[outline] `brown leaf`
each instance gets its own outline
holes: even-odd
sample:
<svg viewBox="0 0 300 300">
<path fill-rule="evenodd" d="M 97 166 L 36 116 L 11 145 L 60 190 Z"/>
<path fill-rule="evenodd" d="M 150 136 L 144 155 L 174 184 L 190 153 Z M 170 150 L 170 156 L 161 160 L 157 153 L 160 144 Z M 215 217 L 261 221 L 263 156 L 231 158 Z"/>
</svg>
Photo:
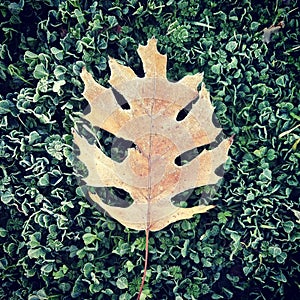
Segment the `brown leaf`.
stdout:
<svg viewBox="0 0 300 300">
<path fill-rule="evenodd" d="M 264 28 L 263 31 L 263 42 L 268 44 L 271 40 L 271 36 L 272 34 L 277 32 L 281 29 L 284 28 L 284 22 L 283 21 L 279 22 L 276 26 L 274 25 L 273 25 L 268 28 Z"/>
<path fill-rule="evenodd" d="M 121 163 L 113 160 L 107 156 L 95 145 L 89 144 L 85 138 L 74 132 L 74 140 L 80 150 L 79 158 L 87 167 L 89 173 L 85 180 L 87 185 L 97 187 L 116 187 L 127 191 L 134 201 L 129 207 L 125 208 L 111 206 L 105 203 L 98 195 L 90 193 L 90 198 L 114 218 L 127 227 L 139 230 L 146 230 L 157 231 L 176 221 L 189 218 L 198 213 L 203 213 L 214 207 L 213 205 L 202 205 L 189 208 L 180 208 L 172 204 L 171 198 L 180 193 L 190 189 L 210 184 L 215 184 L 220 178 L 215 172 L 216 168 L 223 164 L 227 159 L 227 154 L 232 140 L 224 140 L 215 148 L 211 150 L 205 150 L 195 158 L 182 166 L 175 165 L 175 159 L 181 154 L 196 147 L 209 144 L 214 141 L 222 130 L 213 124 L 213 107 L 210 101 L 209 93 L 203 83 L 199 93 L 196 88 L 203 78 L 202 74 L 189 75 L 175 83 L 169 82 L 166 77 L 167 57 L 157 51 L 155 39 L 151 39 L 146 46 L 139 46 L 138 52 L 142 60 L 145 73 L 145 78 L 138 78 L 130 68 L 119 64 L 114 59 L 110 59 L 111 76 L 109 81 L 112 86 L 128 102 L 130 109 L 124 110 L 117 102 L 112 88 L 107 89 L 97 84 L 90 74 L 84 68 L 81 75 L 85 84 L 84 97 L 88 100 L 91 110 L 85 117 L 93 126 L 97 126 L 121 138 L 132 141 L 137 147 L 128 149 L 128 156 Z M 198 99 L 186 117 L 180 121 L 176 120 L 177 114 L 194 99 Z"/>
</svg>

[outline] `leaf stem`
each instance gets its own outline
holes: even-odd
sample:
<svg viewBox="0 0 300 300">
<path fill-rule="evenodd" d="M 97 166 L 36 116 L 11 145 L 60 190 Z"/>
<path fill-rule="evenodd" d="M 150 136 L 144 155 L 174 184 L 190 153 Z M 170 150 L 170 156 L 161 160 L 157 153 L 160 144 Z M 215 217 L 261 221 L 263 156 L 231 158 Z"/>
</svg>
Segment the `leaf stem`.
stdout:
<svg viewBox="0 0 300 300">
<path fill-rule="evenodd" d="M 145 253 L 145 257 L 144 268 L 143 275 L 139 291 L 137 298 L 137 300 L 141 300 L 140 299 L 143 289 L 146 277 L 147 268 L 148 262 L 149 244 L 149 234 L 150 230 L 148 226 L 145 232 L 146 232 L 146 238 Z"/>
<path fill-rule="evenodd" d="M 148 264 L 149 244 L 149 240 L 150 226 L 151 228 L 150 221 L 150 204 L 152 193 L 151 188 L 152 190 L 152 172 L 151 174 L 152 167 L 151 163 L 152 145 L 152 131 L 151 133 L 153 118 L 152 119 L 153 111 L 153 107 L 154 103 L 152 101 L 150 117 L 151 119 L 150 127 L 149 144 L 149 152 L 147 156 L 148 162 L 148 183 L 147 208 L 147 224 L 145 232 L 146 235 L 145 240 L 146 238 L 145 253 L 145 258 L 143 275 L 142 280 L 137 298 L 137 300 L 140 300 L 142 293 L 146 277 L 147 268 Z"/>
</svg>

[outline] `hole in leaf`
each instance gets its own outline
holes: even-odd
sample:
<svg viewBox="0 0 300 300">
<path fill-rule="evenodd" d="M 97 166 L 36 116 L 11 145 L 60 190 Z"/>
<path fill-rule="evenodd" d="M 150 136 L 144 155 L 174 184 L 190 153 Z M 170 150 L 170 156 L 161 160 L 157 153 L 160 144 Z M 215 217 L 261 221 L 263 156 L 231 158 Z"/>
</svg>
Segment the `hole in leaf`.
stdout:
<svg viewBox="0 0 300 300">
<path fill-rule="evenodd" d="M 211 143 L 206 145 L 200 146 L 187 151 L 181 154 L 175 158 L 175 164 L 178 166 L 182 166 L 188 163 L 198 156 L 199 155 L 206 149 L 207 151 L 208 149 L 209 151 Z"/>
<path fill-rule="evenodd" d="M 210 185 L 208 185 L 201 187 L 199 187 L 194 189 L 190 189 L 179 194 L 171 198 L 171 201 L 174 206 L 184 208 L 189 208 L 200 205 L 206 205 L 210 204 L 213 200 L 213 196 L 214 196 L 218 188 L 218 185 L 214 184 Z"/>
<path fill-rule="evenodd" d="M 80 118 L 76 123 L 76 130 L 78 134 L 82 137 L 83 137 L 87 140 L 89 144 L 92 144 L 96 142 L 95 136 L 94 136 L 93 132 L 94 132 L 91 128 L 91 127 L 90 123 L 83 118 Z"/>
<path fill-rule="evenodd" d="M 101 150 L 109 157 L 113 160 L 117 162 L 121 162 L 127 157 L 129 148 L 134 148 L 135 144 L 131 141 L 120 138 L 117 137 L 109 132 L 102 129 L 98 128 L 98 133 L 100 134 L 101 138 L 99 139 L 101 146 Z"/>
<path fill-rule="evenodd" d="M 129 148 L 134 148 L 137 146 L 131 141 L 116 137 L 113 142 L 112 144 L 110 156 L 114 161 L 121 162 L 127 157 Z"/>
<path fill-rule="evenodd" d="M 217 117 L 215 114 L 212 114 L 212 121 L 213 125 L 217 128 L 221 128 L 221 126 Z"/>
<path fill-rule="evenodd" d="M 125 191 L 125 190 L 114 187 L 101 187 L 97 188 L 92 188 L 95 192 L 101 199 L 105 204 L 116 207 L 120 207 L 124 208 L 128 207 L 133 203 L 133 199 L 131 198 L 130 194 Z M 89 200 L 93 203 L 91 199 Z"/>
<path fill-rule="evenodd" d="M 77 130 L 82 137 L 83 135 L 90 144 L 95 144 L 105 155 L 109 157 L 113 160 L 117 162 L 121 162 L 127 157 L 129 148 L 134 148 L 137 146 L 131 141 L 127 140 L 117 137 L 109 132 L 98 127 L 91 127 L 90 123 L 83 119 L 81 119 L 80 122 L 76 123 L 77 127 Z M 77 155 L 80 153 L 77 149 Z"/>
<path fill-rule="evenodd" d="M 223 177 L 224 173 L 224 164 L 222 164 L 216 168 L 214 172 L 217 176 Z"/>
<path fill-rule="evenodd" d="M 178 112 L 176 119 L 176 121 L 180 121 L 184 120 L 191 110 L 193 105 L 193 104 L 197 102 L 199 98 L 199 96 L 196 97 L 196 98 L 191 101 L 191 102 Z"/>
<path fill-rule="evenodd" d="M 212 143 L 203 145 L 192 149 L 185 152 L 176 157 L 174 163 L 178 166 L 182 166 L 188 163 L 198 156 L 199 155 L 205 150 L 210 151 L 208 150 L 213 150 L 213 149 L 218 147 L 219 145 L 226 137 L 223 132 L 220 132 L 220 133 Z"/>
<path fill-rule="evenodd" d="M 91 106 L 89 104 L 85 107 L 84 111 L 84 115 L 86 115 L 90 113 L 91 111 Z"/>
<path fill-rule="evenodd" d="M 124 110 L 129 110 L 130 108 L 130 106 L 128 102 L 124 96 L 118 91 L 113 87 L 111 87 L 113 94 L 117 102 L 121 107 Z"/>
<path fill-rule="evenodd" d="M 176 195 L 173 197 L 171 199 L 172 204 L 178 207 L 184 208 L 191 207 L 196 205 L 197 199 L 195 198 L 194 189 L 190 189 L 188 190 Z"/>
</svg>

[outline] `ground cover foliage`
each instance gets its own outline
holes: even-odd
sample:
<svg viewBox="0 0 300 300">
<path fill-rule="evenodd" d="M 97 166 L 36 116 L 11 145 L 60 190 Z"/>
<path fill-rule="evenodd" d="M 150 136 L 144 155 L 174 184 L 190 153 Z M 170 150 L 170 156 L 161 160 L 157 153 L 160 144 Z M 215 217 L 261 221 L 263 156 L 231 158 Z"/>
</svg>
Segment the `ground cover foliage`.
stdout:
<svg viewBox="0 0 300 300">
<path fill-rule="evenodd" d="M 114 57 L 144 76 L 136 50 L 139 43 L 145 45 L 147 40 L 153 36 L 157 37 L 159 51 L 168 55 L 168 78 L 175 81 L 192 72 L 204 72 L 204 80 L 210 92 L 220 124 L 227 136 L 235 135 L 224 180 L 214 199 L 215 208 L 210 213 L 170 225 L 164 230 L 151 234 L 149 244 L 149 266 L 143 298 L 149 299 L 296 299 L 299 288 L 299 194 L 299 146 L 292 148 L 299 137 L 299 128 L 280 138 L 279 134 L 300 123 L 299 86 L 297 78 L 300 69 L 299 54 L 299 14 L 296 1 L 178 1 L 82 1 L 78 0 L 18 1 L 4 1 L 0 5 L 1 31 L 0 60 L 0 115 L 0 168 L 1 217 L 0 228 L 1 255 L 0 260 L 0 299 L 132 299 L 136 297 L 141 277 L 145 244 L 144 232 L 129 230 L 99 212 L 87 202 L 74 176 L 71 132 L 76 116 L 88 105 L 82 96 L 83 85 L 79 75 L 84 64 L 101 84 L 108 86 L 109 70 L 107 64 L 108 55 Z M 263 29 L 284 20 L 286 26 L 272 35 L 270 44 L 263 43 Z M 109 146 L 111 137 L 103 133 L 99 138 Z M 195 190 L 191 200 L 196 204 L 200 191 Z"/>
</svg>

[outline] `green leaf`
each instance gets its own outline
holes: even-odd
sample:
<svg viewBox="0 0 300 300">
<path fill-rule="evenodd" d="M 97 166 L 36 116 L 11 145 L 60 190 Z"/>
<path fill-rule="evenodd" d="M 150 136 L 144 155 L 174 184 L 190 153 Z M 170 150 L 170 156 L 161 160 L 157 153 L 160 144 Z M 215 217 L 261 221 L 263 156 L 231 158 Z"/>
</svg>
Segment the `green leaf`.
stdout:
<svg viewBox="0 0 300 300">
<path fill-rule="evenodd" d="M 44 288 L 41 289 L 36 292 L 36 295 L 31 295 L 29 296 L 29 300 L 45 300 L 49 299 L 49 298 L 44 289 Z"/>
<path fill-rule="evenodd" d="M 273 160 L 275 159 L 277 155 L 276 156 L 276 151 L 273 149 L 269 149 L 267 153 L 267 156 L 268 160 L 272 161 Z"/>
<path fill-rule="evenodd" d="M 90 233 L 85 233 L 83 236 L 83 240 L 85 245 L 88 245 L 92 243 L 96 240 L 97 240 L 97 235 Z"/>
<path fill-rule="evenodd" d="M 0 103 L 0 114 L 4 114 L 3 115 L 8 113 L 9 112 L 10 112 L 12 105 L 12 103 L 10 101 L 6 100 L 1 100 Z"/>
<path fill-rule="evenodd" d="M 198 253 L 190 253 L 190 258 L 196 263 L 194 264 L 199 264 L 200 260 Z"/>
<path fill-rule="evenodd" d="M 289 234 L 290 233 L 292 232 L 295 226 L 295 224 L 291 221 L 287 221 L 283 223 L 283 228 L 285 232 Z"/>
<path fill-rule="evenodd" d="M 283 282 L 287 282 L 287 278 L 286 277 L 282 272 L 281 269 L 279 273 L 280 274 L 277 274 L 273 276 L 270 277 L 276 281 Z"/>
<path fill-rule="evenodd" d="M 135 267 L 133 263 L 131 261 L 127 261 L 125 264 L 126 269 L 127 267 L 127 272 L 131 272 L 134 268 Z"/>
<path fill-rule="evenodd" d="M 201 258 L 201 260 L 203 267 L 210 268 L 211 268 L 212 264 L 209 259 L 203 258 Z"/>
<path fill-rule="evenodd" d="M 80 275 L 76 280 L 71 293 L 71 297 L 76 298 L 80 297 L 80 296 L 83 292 L 85 289 L 84 283 L 83 283 Z"/>
<path fill-rule="evenodd" d="M 93 264 L 88 262 L 88 263 L 85 264 L 83 269 L 84 275 L 87 279 L 88 278 L 91 276 L 91 272 L 94 270 L 94 266 Z"/>
<path fill-rule="evenodd" d="M 56 59 L 60 61 L 64 59 L 64 51 L 59 49 L 55 47 L 51 47 L 50 52 L 51 50 L 51 52 L 55 57 Z"/>
<path fill-rule="evenodd" d="M 37 232 L 33 234 L 30 237 L 29 246 L 32 248 L 40 247 L 40 242 L 41 236 L 40 232 Z"/>
<path fill-rule="evenodd" d="M 119 24 L 118 23 L 118 22 L 115 16 L 108 16 L 108 20 L 110 27 L 114 27 Z"/>
<path fill-rule="evenodd" d="M 0 228 L 0 237 L 5 237 L 7 234 L 7 230 L 1 227 Z"/>
<path fill-rule="evenodd" d="M 284 75 L 282 75 L 276 79 L 276 84 L 282 87 L 286 87 L 286 78 L 285 80 L 286 76 Z"/>
<path fill-rule="evenodd" d="M 28 252 L 28 256 L 31 258 L 37 258 L 35 259 L 42 257 L 46 256 L 45 255 L 45 251 L 41 248 L 38 248 L 34 249 L 29 249 Z"/>
<path fill-rule="evenodd" d="M 61 87 L 66 84 L 66 81 L 64 80 L 58 80 L 60 81 L 55 81 L 53 87 L 53 92 L 58 93 L 61 91 Z"/>
<path fill-rule="evenodd" d="M 188 249 L 189 241 L 190 240 L 185 240 L 183 247 L 181 250 L 181 253 L 182 257 L 186 257 Z"/>
<path fill-rule="evenodd" d="M 243 271 L 245 275 L 246 276 L 247 276 L 252 272 L 253 268 L 253 266 L 245 266 L 244 268 L 243 266 Z"/>
<path fill-rule="evenodd" d="M 255 31 L 257 31 L 260 25 L 260 23 L 258 22 L 252 21 L 254 22 L 251 22 L 250 26 L 250 30 Z"/>
<path fill-rule="evenodd" d="M 280 264 L 281 264 L 285 263 L 286 257 L 287 259 L 287 253 L 285 252 L 284 252 L 280 253 L 280 254 L 276 256 L 276 261 Z"/>
<path fill-rule="evenodd" d="M 25 51 L 24 58 L 25 62 L 29 64 L 34 63 L 35 63 L 38 58 L 38 55 L 30 51 Z"/>
<path fill-rule="evenodd" d="M 292 112 L 290 112 L 291 117 L 292 117 L 297 120 L 300 121 L 300 116 L 299 116 L 296 114 Z"/>
<path fill-rule="evenodd" d="M 38 183 L 38 186 L 48 186 L 49 184 L 49 174 L 48 173 L 44 174 L 41 178 L 40 176 Z"/>
<path fill-rule="evenodd" d="M 207 246 L 205 248 L 204 246 L 201 250 L 202 254 L 203 252 L 204 257 L 208 257 L 212 256 L 213 250 L 211 247 Z"/>
<path fill-rule="evenodd" d="M 221 74 L 222 70 L 222 65 L 220 64 L 215 64 L 217 65 L 213 65 L 211 68 L 211 71 L 216 74 L 219 75 Z"/>
<path fill-rule="evenodd" d="M 76 255 L 77 255 L 79 259 L 83 259 L 86 255 L 86 250 L 85 249 L 81 249 L 77 251 L 76 250 Z"/>
<path fill-rule="evenodd" d="M 67 71 L 67 68 L 63 67 L 65 66 L 59 65 L 57 66 L 56 67 L 54 71 L 54 74 L 56 78 L 56 79 L 60 80 L 64 79 L 64 76 Z"/>
<path fill-rule="evenodd" d="M 35 142 L 39 141 L 41 137 L 40 135 L 37 131 L 33 131 L 31 132 L 30 133 L 28 139 L 28 141 L 29 145 L 33 145 Z"/>
<path fill-rule="evenodd" d="M 279 256 L 282 252 L 282 250 L 278 247 L 274 246 L 270 246 L 268 250 L 270 254 L 274 257 L 275 257 Z"/>
<path fill-rule="evenodd" d="M 300 223 L 300 211 L 294 209 L 290 209 L 292 210 L 294 214 L 297 219 L 296 221 L 299 225 Z"/>
<path fill-rule="evenodd" d="M 260 158 L 261 158 L 265 155 L 267 151 L 267 147 L 261 146 L 263 147 L 259 147 L 261 148 L 255 150 L 253 153 L 255 155 Z"/>
<path fill-rule="evenodd" d="M 82 24 L 86 22 L 85 17 L 84 19 L 84 14 L 78 9 L 76 8 L 74 11 L 74 13 L 77 19 L 79 24 Z"/>
<path fill-rule="evenodd" d="M 11 193 L 12 192 L 8 190 L 2 193 L 1 194 L 1 200 L 4 204 L 8 205 L 9 204 L 13 201 L 14 197 Z"/>
<path fill-rule="evenodd" d="M 234 69 L 238 68 L 238 61 L 236 57 L 232 57 L 231 60 L 230 64 L 229 62 L 227 68 L 229 69 Z"/>
<path fill-rule="evenodd" d="M 131 300 L 132 298 L 132 296 L 128 293 L 127 292 L 121 295 L 120 296 L 119 300 Z"/>
<path fill-rule="evenodd" d="M 60 267 L 58 271 L 53 272 L 53 275 L 54 279 L 59 279 L 64 277 L 68 270 L 68 267 L 65 265 L 64 265 Z"/>
<path fill-rule="evenodd" d="M 118 277 L 116 284 L 119 289 L 124 289 L 128 288 L 128 281 L 126 277 L 120 277 L 119 279 Z"/>
<path fill-rule="evenodd" d="M 227 217 L 231 217 L 232 216 L 231 212 L 227 211 L 223 212 L 219 212 L 218 215 L 219 222 L 224 224 L 226 223 L 228 219 Z"/>
<path fill-rule="evenodd" d="M 269 169 L 264 169 L 262 173 L 260 174 L 259 179 L 263 181 L 271 181 L 272 179 L 272 171 Z"/>
<path fill-rule="evenodd" d="M 8 5 L 8 8 L 11 13 L 15 15 L 19 14 L 22 10 L 24 5 L 24 1 L 21 1 L 18 3 L 13 2 Z"/>
<path fill-rule="evenodd" d="M 229 299 L 232 299 L 234 294 L 233 292 L 232 292 L 228 289 L 224 287 L 223 286 L 222 290 L 226 296 L 228 300 Z"/>
<path fill-rule="evenodd" d="M 48 76 L 48 73 L 43 64 L 39 64 L 37 65 L 36 65 L 34 70 L 33 75 L 36 79 L 41 79 Z"/>
<path fill-rule="evenodd" d="M 67 293 L 69 294 L 70 289 L 71 291 L 71 287 L 70 283 L 65 282 L 61 282 L 59 285 L 59 288 L 64 294 Z"/>
<path fill-rule="evenodd" d="M 236 49 L 238 47 L 238 43 L 235 41 L 230 41 L 230 42 L 226 44 L 225 49 L 230 52 L 233 53 Z"/>
<path fill-rule="evenodd" d="M 53 263 L 49 263 L 45 265 L 44 264 L 41 268 L 41 271 L 45 273 L 50 273 L 54 270 L 53 269 L 54 264 Z"/>
</svg>

